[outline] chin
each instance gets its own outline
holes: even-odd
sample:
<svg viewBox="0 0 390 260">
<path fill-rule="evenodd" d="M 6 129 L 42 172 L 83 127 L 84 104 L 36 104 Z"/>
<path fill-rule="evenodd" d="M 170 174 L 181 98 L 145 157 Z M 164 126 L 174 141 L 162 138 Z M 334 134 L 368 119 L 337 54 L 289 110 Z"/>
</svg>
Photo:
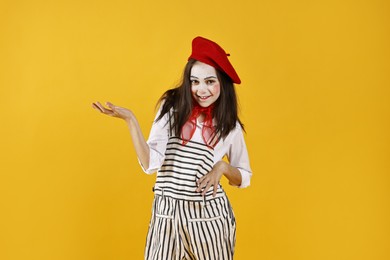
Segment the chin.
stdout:
<svg viewBox="0 0 390 260">
<path fill-rule="evenodd" d="M 196 100 L 197 104 L 203 107 L 206 107 L 210 105 L 210 102 L 206 102 L 201 100 Z"/>
</svg>

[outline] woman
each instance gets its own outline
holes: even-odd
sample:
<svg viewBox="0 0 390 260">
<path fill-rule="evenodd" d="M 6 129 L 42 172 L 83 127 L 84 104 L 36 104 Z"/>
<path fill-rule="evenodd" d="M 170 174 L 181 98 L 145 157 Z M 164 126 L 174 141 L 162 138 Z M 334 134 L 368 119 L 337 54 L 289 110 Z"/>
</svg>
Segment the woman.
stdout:
<svg viewBox="0 0 390 260">
<path fill-rule="evenodd" d="M 234 214 L 227 197 L 220 184 L 222 176 L 226 177 L 231 185 L 243 188 L 249 186 L 252 173 L 243 134 L 243 126 L 237 114 L 237 102 L 234 83 L 240 84 L 240 79 L 228 59 L 225 51 L 217 43 L 201 37 L 196 37 L 192 43 L 192 52 L 185 67 L 182 82 L 178 87 L 166 91 L 160 100 L 161 105 L 151 130 L 148 142 L 145 141 L 136 118 L 130 110 L 107 103 L 107 109 L 98 102 L 93 104 L 94 108 L 105 114 L 123 119 L 127 122 L 138 158 L 142 168 L 147 173 L 158 172 L 154 189 L 155 195 L 145 250 L 145 259 L 233 259 L 236 235 L 236 226 Z M 229 163 L 223 160 L 223 156 L 227 156 Z"/>
</svg>

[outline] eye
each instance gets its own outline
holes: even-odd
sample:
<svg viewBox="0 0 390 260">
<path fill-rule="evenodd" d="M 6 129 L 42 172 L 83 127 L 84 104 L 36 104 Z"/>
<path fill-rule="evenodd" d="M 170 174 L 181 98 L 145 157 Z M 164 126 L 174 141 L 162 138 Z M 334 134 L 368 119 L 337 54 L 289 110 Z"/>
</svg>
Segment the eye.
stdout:
<svg viewBox="0 0 390 260">
<path fill-rule="evenodd" d="M 195 85 L 199 84 L 199 81 L 197 80 L 191 80 L 190 83 L 191 81 L 191 85 Z"/>
<path fill-rule="evenodd" d="M 208 80 L 207 79 L 206 84 L 211 85 L 215 83 L 215 80 Z"/>
</svg>

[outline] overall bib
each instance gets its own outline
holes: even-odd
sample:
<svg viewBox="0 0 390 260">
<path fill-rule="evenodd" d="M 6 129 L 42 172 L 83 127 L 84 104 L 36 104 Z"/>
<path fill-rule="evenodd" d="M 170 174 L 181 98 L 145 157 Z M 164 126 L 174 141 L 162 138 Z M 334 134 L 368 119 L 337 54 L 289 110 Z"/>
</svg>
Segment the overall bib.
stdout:
<svg viewBox="0 0 390 260">
<path fill-rule="evenodd" d="M 145 249 L 145 260 L 181 260 L 185 259 L 198 260 L 224 260 L 233 259 L 236 235 L 236 225 L 233 211 L 226 195 L 221 186 L 218 185 L 217 195 L 213 197 L 213 187 L 203 196 L 196 191 L 196 181 L 210 171 L 213 166 L 213 149 L 201 143 L 190 141 L 184 145 L 181 139 L 176 137 L 169 137 L 163 165 L 158 172 L 154 190 L 155 194 Z"/>
</svg>

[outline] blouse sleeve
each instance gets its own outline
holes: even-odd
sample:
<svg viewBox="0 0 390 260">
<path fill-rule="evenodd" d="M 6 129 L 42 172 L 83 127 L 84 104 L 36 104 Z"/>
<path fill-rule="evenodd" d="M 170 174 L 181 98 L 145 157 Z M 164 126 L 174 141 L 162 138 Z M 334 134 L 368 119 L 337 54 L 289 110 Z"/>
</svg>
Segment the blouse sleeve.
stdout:
<svg viewBox="0 0 390 260">
<path fill-rule="evenodd" d="M 231 165 L 235 167 L 240 171 L 242 179 L 241 184 L 238 188 L 244 188 L 249 186 L 252 175 L 246 144 L 244 139 L 243 132 L 241 127 L 238 123 L 237 126 L 233 133 L 232 140 L 231 140 L 227 155 L 229 161 Z"/>
<path fill-rule="evenodd" d="M 140 162 L 140 164 L 144 172 L 148 174 L 151 174 L 157 171 L 162 165 L 164 161 L 165 157 L 165 152 L 168 139 L 168 134 L 169 128 L 168 119 L 169 115 L 167 114 L 162 118 L 156 122 L 156 119 L 159 115 L 161 111 L 161 106 L 157 113 L 150 131 L 149 137 L 147 141 L 150 150 L 149 159 L 149 166 L 146 170 Z"/>
</svg>

